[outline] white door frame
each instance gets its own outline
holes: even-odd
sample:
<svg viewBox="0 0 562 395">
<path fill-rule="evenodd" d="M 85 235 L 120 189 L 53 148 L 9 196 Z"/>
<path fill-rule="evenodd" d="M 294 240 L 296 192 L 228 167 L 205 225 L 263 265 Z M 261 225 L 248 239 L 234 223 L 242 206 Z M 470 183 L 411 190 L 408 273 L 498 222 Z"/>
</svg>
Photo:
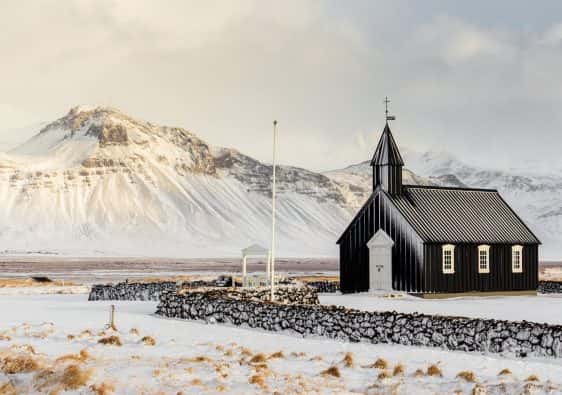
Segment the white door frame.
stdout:
<svg viewBox="0 0 562 395">
<path fill-rule="evenodd" d="M 388 234 L 381 229 L 379 229 L 371 239 L 367 243 L 369 250 L 369 290 L 372 291 L 377 290 L 392 291 L 392 248 L 394 243 Z"/>
</svg>

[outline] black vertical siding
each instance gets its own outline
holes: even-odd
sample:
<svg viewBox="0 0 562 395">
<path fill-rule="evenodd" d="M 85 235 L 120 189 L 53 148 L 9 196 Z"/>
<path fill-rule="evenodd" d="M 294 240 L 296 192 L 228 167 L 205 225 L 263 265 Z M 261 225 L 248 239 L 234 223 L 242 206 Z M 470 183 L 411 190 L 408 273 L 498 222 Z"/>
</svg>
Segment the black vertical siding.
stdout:
<svg viewBox="0 0 562 395">
<path fill-rule="evenodd" d="M 389 193 L 393 195 L 400 194 L 402 189 L 402 166 L 398 165 L 375 165 L 373 168 L 373 190 L 380 186 Z"/>
<path fill-rule="evenodd" d="M 366 244 L 379 229 L 383 229 L 393 240 L 395 244 L 392 250 L 392 280 L 394 289 L 409 292 L 422 292 L 424 277 L 422 271 L 423 245 L 419 238 L 388 199 L 381 193 L 377 193 L 368 204 L 364 206 L 352 224 L 344 234 L 340 241 L 340 277 L 341 289 L 343 293 L 369 291 L 369 250 Z"/>
<path fill-rule="evenodd" d="M 512 245 L 502 244 L 490 244 L 489 265 L 490 273 L 478 273 L 478 244 L 455 244 L 455 273 L 445 275 L 442 271 L 442 244 L 426 244 L 424 248 L 424 275 L 426 287 L 425 292 L 442 292 L 509 291 L 536 290 L 538 285 L 538 245 L 524 245 L 522 258 L 523 268 L 523 273 L 513 273 L 511 259 Z"/>
</svg>

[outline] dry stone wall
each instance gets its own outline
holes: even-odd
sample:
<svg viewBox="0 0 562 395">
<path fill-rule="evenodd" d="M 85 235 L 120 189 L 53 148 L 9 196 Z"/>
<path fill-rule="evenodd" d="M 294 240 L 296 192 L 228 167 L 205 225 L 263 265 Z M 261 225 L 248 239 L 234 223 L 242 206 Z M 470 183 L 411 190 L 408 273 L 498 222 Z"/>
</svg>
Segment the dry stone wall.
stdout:
<svg viewBox="0 0 562 395">
<path fill-rule="evenodd" d="M 273 331 L 288 331 L 304 336 L 319 336 L 346 341 L 438 347 L 443 349 L 475 352 L 506 353 L 522 357 L 529 356 L 541 356 L 562 357 L 562 326 L 558 326 L 528 322 L 517 322 L 457 317 L 448 317 L 417 314 L 406 314 L 395 312 L 368 312 L 333 306 L 311 305 L 288 305 L 252 300 L 243 300 L 231 298 L 224 294 L 201 291 L 193 291 L 181 294 L 173 292 L 163 292 L 156 314 L 166 317 L 203 321 L 209 323 L 221 323 Z"/>
<path fill-rule="evenodd" d="M 550 281 L 540 281 L 538 287 L 538 292 L 541 293 L 545 294 L 552 293 L 562 293 L 562 282 Z"/>
<path fill-rule="evenodd" d="M 257 288 L 239 288 L 217 287 L 217 282 L 213 281 L 196 281 L 179 283 L 173 282 L 162 282 L 140 283 L 124 282 L 116 284 L 98 285 L 94 285 L 90 292 L 88 300 L 93 301 L 113 300 L 132 301 L 158 301 L 164 292 L 180 293 L 189 292 L 190 290 L 206 288 L 206 292 L 216 296 L 228 297 L 233 299 L 244 300 L 260 300 L 264 301 L 270 299 L 270 288 L 265 287 Z M 275 298 L 279 303 L 292 304 L 319 304 L 318 293 L 315 288 L 308 287 L 286 286 L 280 286 L 275 288 Z"/>
</svg>

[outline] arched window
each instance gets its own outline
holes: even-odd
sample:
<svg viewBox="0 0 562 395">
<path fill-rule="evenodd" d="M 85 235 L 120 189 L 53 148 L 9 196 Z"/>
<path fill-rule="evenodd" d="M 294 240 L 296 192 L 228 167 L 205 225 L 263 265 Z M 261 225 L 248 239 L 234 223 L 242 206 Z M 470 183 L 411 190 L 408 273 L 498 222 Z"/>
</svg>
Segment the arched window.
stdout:
<svg viewBox="0 0 562 395">
<path fill-rule="evenodd" d="M 478 246 L 478 272 L 481 273 L 488 273 L 490 272 L 489 265 L 489 256 L 490 246 L 488 245 L 482 245 Z"/>
<path fill-rule="evenodd" d="M 455 246 L 450 244 L 446 245 L 442 245 L 442 269 L 443 273 L 447 274 L 451 274 L 454 273 L 454 252 Z"/>
<path fill-rule="evenodd" d="M 512 272 L 515 273 L 521 273 L 523 272 L 522 253 L 523 246 L 519 245 L 515 245 L 513 246 L 512 247 Z"/>
</svg>

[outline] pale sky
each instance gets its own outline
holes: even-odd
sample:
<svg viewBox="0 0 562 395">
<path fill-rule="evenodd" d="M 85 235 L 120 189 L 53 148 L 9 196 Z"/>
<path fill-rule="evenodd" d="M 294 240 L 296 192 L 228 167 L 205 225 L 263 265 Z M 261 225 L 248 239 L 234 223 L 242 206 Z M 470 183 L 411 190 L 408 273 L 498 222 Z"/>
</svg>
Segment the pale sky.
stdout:
<svg viewBox="0 0 562 395">
<path fill-rule="evenodd" d="M 56 119 L 78 104 L 108 104 L 145 120 L 190 129 L 211 144 L 231 147 L 268 162 L 271 156 L 271 121 L 279 119 L 281 162 L 319 170 L 337 168 L 369 158 L 384 123 L 384 95 L 391 97 L 391 111 L 398 117 L 392 128 L 399 145 L 419 150 L 431 148 L 451 151 L 467 161 L 503 166 L 528 160 L 549 161 L 558 157 L 562 140 L 562 3 L 558 0 L 537 2 L 508 0 L 498 1 L 306 1 L 226 0 L 222 1 L 60 0 L 2 0 L 0 11 L 0 149 L 6 149 L 27 136 L 25 132 L 9 130 Z"/>
</svg>

